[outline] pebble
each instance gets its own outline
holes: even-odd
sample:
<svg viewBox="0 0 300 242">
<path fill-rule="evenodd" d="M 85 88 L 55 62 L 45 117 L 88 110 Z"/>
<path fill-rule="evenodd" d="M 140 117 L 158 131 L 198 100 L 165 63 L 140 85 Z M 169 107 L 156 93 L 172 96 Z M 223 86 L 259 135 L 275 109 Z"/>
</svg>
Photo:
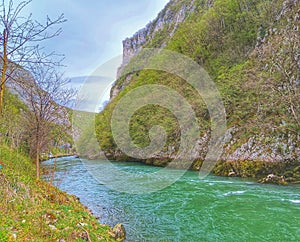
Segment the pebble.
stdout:
<svg viewBox="0 0 300 242">
<path fill-rule="evenodd" d="M 49 224 L 50 229 L 53 230 L 57 230 L 57 228 L 53 225 Z"/>
</svg>

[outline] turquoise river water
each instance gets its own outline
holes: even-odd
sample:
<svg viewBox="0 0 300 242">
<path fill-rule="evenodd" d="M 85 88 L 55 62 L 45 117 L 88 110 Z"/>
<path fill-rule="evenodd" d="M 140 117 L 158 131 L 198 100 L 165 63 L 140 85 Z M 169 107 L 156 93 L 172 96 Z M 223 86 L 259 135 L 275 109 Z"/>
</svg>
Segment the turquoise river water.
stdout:
<svg viewBox="0 0 300 242">
<path fill-rule="evenodd" d="M 200 181 L 198 172 L 188 171 L 177 182 L 166 188 L 157 192 L 138 195 L 117 192 L 108 188 L 95 179 L 86 169 L 82 160 L 72 157 L 58 159 L 54 184 L 62 190 L 77 196 L 84 205 L 88 206 L 98 218 L 100 222 L 111 226 L 121 222 L 125 227 L 127 234 L 127 241 L 267 241 L 300 241 L 300 186 L 288 186 L 262 185 L 250 180 L 210 176 Z M 153 167 L 135 163 L 114 163 L 119 168 L 134 173 L 145 173 L 154 172 L 161 168 Z M 93 161 L 94 166 L 105 167 L 107 162 L 101 161 Z M 43 165 L 52 165 L 53 161 L 49 160 Z"/>
</svg>

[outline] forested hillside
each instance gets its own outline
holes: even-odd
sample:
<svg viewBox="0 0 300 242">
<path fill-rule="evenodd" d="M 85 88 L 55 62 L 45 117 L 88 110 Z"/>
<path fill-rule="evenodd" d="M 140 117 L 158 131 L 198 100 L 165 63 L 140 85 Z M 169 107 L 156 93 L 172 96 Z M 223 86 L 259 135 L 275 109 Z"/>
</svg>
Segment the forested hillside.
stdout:
<svg viewBox="0 0 300 242">
<path fill-rule="evenodd" d="M 146 48 L 162 48 L 180 53 L 193 59 L 207 71 L 219 90 L 226 109 L 227 135 L 222 155 L 214 171 L 217 175 L 251 177 L 263 177 L 272 173 L 285 177 L 289 181 L 299 181 L 300 144 L 300 68 L 299 49 L 300 32 L 299 28 L 300 16 L 300 2 L 295 0 L 277 0 L 273 1 L 257 0 L 244 1 L 232 0 L 218 1 L 204 0 L 192 0 L 178 1 L 174 0 L 169 3 L 156 19 L 133 37 L 124 41 L 124 66 L 130 59 L 132 54 Z M 111 100 L 103 112 L 98 115 L 96 130 L 98 139 L 102 149 L 110 159 L 123 160 L 138 160 L 133 157 L 129 157 L 118 149 L 111 132 L 110 123 L 112 112 L 123 96 L 138 87 L 148 84 L 160 84 L 168 86 L 182 95 L 192 106 L 197 116 L 200 132 L 199 139 L 195 148 L 195 160 L 191 168 L 199 169 L 207 153 L 207 148 L 210 136 L 210 116 L 203 100 L 183 79 L 165 72 L 152 70 L 144 70 L 119 77 L 111 92 Z M 167 137 L 166 146 L 152 157 L 140 161 L 150 164 L 164 166 L 174 158 L 179 148 L 180 132 L 176 118 L 170 111 L 156 105 L 148 105 L 134 113 L 130 123 L 130 133 L 134 143 L 139 147 L 146 147 L 149 143 L 149 131 L 154 124 L 164 127 Z"/>
</svg>

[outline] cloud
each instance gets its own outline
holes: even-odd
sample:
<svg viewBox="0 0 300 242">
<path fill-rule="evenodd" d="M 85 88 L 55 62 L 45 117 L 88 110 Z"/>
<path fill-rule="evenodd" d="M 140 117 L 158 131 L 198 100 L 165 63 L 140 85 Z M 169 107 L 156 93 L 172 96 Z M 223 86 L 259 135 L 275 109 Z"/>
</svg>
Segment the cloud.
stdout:
<svg viewBox="0 0 300 242">
<path fill-rule="evenodd" d="M 110 90 L 114 81 L 111 77 L 97 76 L 90 76 L 88 77 L 76 77 L 70 79 L 70 85 L 74 88 L 78 90 L 78 94 L 76 98 L 73 102 L 74 103 L 73 108 L 77 110 L 91 112 L 98 112 L 109 99 L 110 97 Z"/>
<path fill-rule="evenodd" d="M 45 1 L 35 0 L 27 8 L 28 13 L 32 12 L 34 17 L 38 19 L 42 22 L 46 20 L 46 14 L 53 18 L 63 13 L 68 20 L 63 26 L 63 31 L 62 35 L 45 43 L 48 50 L 52 51 L 54 50 L 59 53 L 65 54 L 66 58 L 65 63 L 67 65 L 66 72 L 67 76 L 81 76 L 90 75 L 95 69 L 95 68 L 109 59 L 122 53 L 122 40 L 133 35 L 134 33 L 156 17 L 159 12 L 169 0 L 91 0 L 87 1 L 75 0 L 57 0 Z"/>
</svg>

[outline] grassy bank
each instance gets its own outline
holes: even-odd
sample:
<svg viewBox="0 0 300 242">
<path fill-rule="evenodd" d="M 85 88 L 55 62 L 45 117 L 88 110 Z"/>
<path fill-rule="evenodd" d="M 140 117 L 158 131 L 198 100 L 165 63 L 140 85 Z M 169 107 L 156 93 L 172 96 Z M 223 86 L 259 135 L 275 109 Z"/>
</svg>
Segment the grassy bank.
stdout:
<svg viewBox="0 0 300 242">
<path fill-rule="evenodd" d="M 100 224 L 90 213 L 75 197 L 60 191 L 51 185 L 43 181 L 36 182 L 34 166 L 30 160 L 24 156 L 7 148 L 6 146 L 0 145 L 0 185 L 0 241 L 98 241 L 114 241 L 110 237 L 110 228 Z"/>
</svg>

